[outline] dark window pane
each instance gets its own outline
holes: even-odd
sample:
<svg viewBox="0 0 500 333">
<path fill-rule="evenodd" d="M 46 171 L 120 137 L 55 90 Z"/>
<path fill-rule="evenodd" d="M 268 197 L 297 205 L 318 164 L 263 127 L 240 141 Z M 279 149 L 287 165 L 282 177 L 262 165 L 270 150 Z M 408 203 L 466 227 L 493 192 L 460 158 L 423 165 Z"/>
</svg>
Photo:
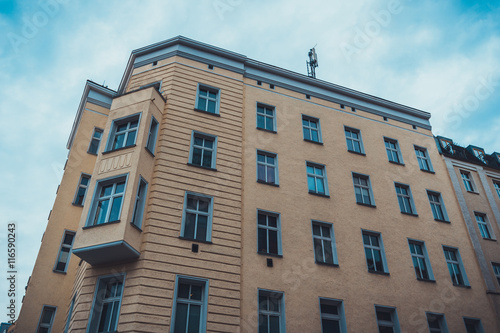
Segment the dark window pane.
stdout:
<svg viewBox="0 0 500 333">
<path fill-rule="evenodd" d="M 320 308 L 321 306 L 321 313 L 336 315 L 338 315 L 338 307 L 337 305 L 321 303 Z"/>
<path fill-rule="evenodd" d="M 326 319 L 322 319 L 322 332 L 325 333 L 340 333 L 340 324 L 338 321 Z"/>
<path fill-rule="evenodd" d="M 199 215 L 198 218 L 197 232 L 196 239 L 199 240 L 205 241 L 206 240 L 207 228 L 207 223 L 208 219 L 207 216 Z"/>
<path fill-rule="evenodd" d="M 197 305 L 191 305 L 190 307 L 190 311 L 188 327 L 188 333 L 199 333 L 200 326 L 201 306 Z"/>
<path fill-rule="evenodd" d="M 267 217 L 268 221 L 268 225 L 271 227 L 277 227 L 277 218 L 274 216 L 269 216 Z"/>
<path fill-rule="evenodd" d="M 258 214 L 258 224 L 263 225 L 267 225 L 266 220 L 266 215 L 262 214 Z"/>
<path fill-rule="evenodd" d="M 177 297 L 180 298 L 189 299 L 190 291 L 190 285 L 185 283 L 179 283 L 178 289 L 178 293 Z"/>
<path fill-rule="evenodd" d="M 278 246 L 277 231 L 273 230 L 269 230 L 269 253 L 276 254 L 278 254 Z"/>
<path fill-rule="evenodd" d="M 269 332 L 272 333 L 280 333 L 280 326 L 279 317 L 277 316 L 269 316 Z"/>
<path fill-rule="evenodd" d="M 379 333 L 394 333 L 394 331 L 392 327 L 379 326 Z"/>
<path fill-rule="evenodd" d="M 195 223 L 196 219 L 196 215 L 194 214 L 187 213 L 186 216 L 185 228 L 184 233 L 184 237 L 194 239 Z"/>
<path fill-rule="evenodd" d="M 108 222 L 111 221 L 117 221 L 119 218 L 121 208 L 122 198 L 121 196 L 113 199 L 113 203 L 111 209 L 110 217 Z"/>
<path fill-rule="evenodd" d="M 274 130 L 273 122 L 273 118 L 269 117 L 266 117 L 266 129 L 270 130 Z"/>
<path fill-rule="evenodd" d="M 136 134 L 137 133 L 135 130 L 130 132 L 129 133 L 127 137 L 127 139 L 126 146 L 130 146 L 134 144 L 135 144 L 135 140 Z"/>
<path fill-rule="evenodd" d="M 259 315 L 259 333 L 269 333 L 268 328 L 268 317 L 264 315 Z"/>
<path fill-rule="evenodd" d="M 392 322 L 392 320 L 391 313 L 387 311 L 376 311 L 377 319 L 380 320 Z"/>
<path fill-rule="evenodd" d="M 186 332 L 186 328 L 187 316 L 188 306 L 187 304 L 177 303 L 175 321 L 174 333 L 184 333 Z"/>
<path fill-rule="evenodd" d="M 212 151 L 209 151 L 205 150 L 203 156 L 203 160 L 202 165 L 205 167 L 212 167 Z"/>
<path fill-rule="evenodd" d="M 267 252 L 267 234 L 266 229 L 260 228 L 258 230 L 258 251 L 261 252 Z"/>
</svg>

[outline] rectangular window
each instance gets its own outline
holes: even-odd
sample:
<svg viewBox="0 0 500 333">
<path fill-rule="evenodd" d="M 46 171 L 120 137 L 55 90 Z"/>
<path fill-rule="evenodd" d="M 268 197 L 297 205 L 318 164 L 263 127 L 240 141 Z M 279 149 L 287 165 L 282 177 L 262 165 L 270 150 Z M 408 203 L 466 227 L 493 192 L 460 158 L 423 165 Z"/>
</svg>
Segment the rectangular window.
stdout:
<svg viewBox="0 0 500 333">
<path fill-rule="evenodd" d="M 484 156 L 484 151 L 479 149 L 473 148 L 472 151 L 473 149 L 474 156 L 478 158 L 481 162 L 486 163 Z"/>
<path fill-rule="evenodd" d="M 364 154 L 364 150 L 360 131 L 356 129 L 345 127 L 345 134 L 347 146 L 348 151 Z"/>
<path fill-rule="evenodd" d="M 344 313 L 343 302 L 339 300 L 320 298 L 320 308 L 321 318 L 322 332 L 325 333 L 335 332 L 336 333 L 346 333 L 346 322 Z"/>
<path fill-rule="evenodd" d="M 55 315 L 56 309 L 56 307 L 50 306 L 44 306 L 39 320 L 37 331 L 37 333 L 50 333 L 51 331 Z"/>
<path fill-rule="evenodd" d="M 500 200 L 500 182 L 494 182 L 494 187 L 499 198 Z"/>
<path fill-rule="evenodd" d="M 197 102 L 196 109 L 202 111 L 214 114 L 219 114 L 220 91 L 216 88 L 205 86 L 200 84 L 198 85 Z"/>
<path fill-rule="evenodd" d="M 371 232 L 367 231 L 363 231 L 362 234 L 364 247 L 368 270 L 370 272 L 388 273 L 384 250 L 383 249 L 382 239 L 380 233 Z"/>
<path fill-rule="evenodd" d="M 384 137 L 384 141 L 386 149 L 387 156 L 389 161 L 393 163 L 399 164 L 403 164 L 403 161 L 399 146 L 398 141 L 393 139 L 387 138 Z"/>
<path fill-rule="evenodd" d="M 106 151 L 110 151 L 135 145 L 140 118 L 140 113 L 135 115 L 123 118 L 114 120 L 111 126 L 111 132 L 109 137 Z"/>
<path fill-rule="evenodd" d="M 440 139 L 441 145 L 443 149 L 447 152 L 451 153 L 452 155 L 454 152 L 453 147 L 453 143 L 451 141 L 443 139 Z"/>
<path fill-rule="evenodd" d="M 471 174 L 469 172 L 463 171 L 461 169 L 460 173 L 466 190 L 470 192 L 475 192 L 474 184 L 473 183 Z"/>
<path fill-rule="evenodd" d="M 380 306 L 375 306 L 378 330 L 379 333 L 400 333 L 400 328 L 396 308 L 392 307 Z"/>
<path fill-rule="evenodd" d="M 152 117 L 147 141 L 146 148 L 147 149 L 153 154 L 154 154 L 159 125 L 157 120 L 153 117 Z"/>
<path fill-rule="evenodd" d="M 442 221 L 448 221 L 448 218 L 444 204 L 440 193 L 431 191 L 427 191 L 429 201 L 433 215 L 435 220 Z"/>
<path fill-rule="evenodd" d="M 430 313 L 426 313 L 427 321 L 430 333 L 449 333 L 445 319 L 444 315 L 442 314 Z"/>
<path fill-rule="evenodd" d="M 430 262 L 426 248 L 424 242 L 412 240 L 408 240 L 411 255 L 414 268 L 417 279 L 424 280 L 434 280 L 434 278 L 431 267 Z"/>
<path fill-rule="evenodd" d="M 500 287 L 500 264 L 498 263 L 492 263 L 492 267 L 496 278 L 499 285 Z"/>
<path fill-rule="evenodd" d="M 71 231 L 66 231 L 62 238 L 57 260 L 55 264 L 54 271 L 61 272 L 66 272 L 69 261 L 75 234 L 75 232 Z"/>
<path fill-rule="evenodd" d="M 94 128 L 94 130 L 87 152 L 91 154 L 97 154 L 98 152 L 103 131 L 103 130 L 98 128 Z"/>
<path fill-rule="evenodd" d="M 184 211 L 183 223 L 181 237 L 204 242 L 210 242 L 211 238 L 213 206 L 213 198 L 206 195 L 186 192 L 185 196 Z"/>
<path fill-rule="evenodd" d="M 281 255 L 281 243 L 280 220 L 280 215 L 277 213 L 258 210 L 257 214 L 258 240 L 258 253 L 264 254 Z"/>
<path fill-rule="evenodd" d="M 338 264 L 337 259 L 335 242 L 333 228 L 333 224 L 316 221 L 312 221 L 312 226 L 313 242 L 315 257 L 316 262 L 329 264 L 336 265 Z"/>
<path fill-rule="evenodd" d="M 217 136 L 202 133 L 193 131 L 192 134 L 189 163 L 196 166 L 200 166 L 206 168 L 215 169 L 216 165 L 216 158 Z"/>
<path fill-rule="evenodd" d="M 316 142 L 320 143 L 322 142 L 319 118 L 315 118 L 304 115 L 302 115 L 302 119 L 303 133 L 304 140 Z"/>
<path fill-rule="evenodd" d="M 114 276 L 101 277 L 98 279 L 91 312 L 88 332 L 112 332 L 116 331 L 118 322 L 122 297 L 124 280 L 124 275 L 112 275 Z"/>
<path fill-rule="evenodd" d="M 396 183 L 395 186 L 396 191 L 399 205 L 400 209 L 401 212 L 407 214 L 416 215 L 416 212 L 412 197 L 410 188 L 408 185 Z"/>
<path fill-rule="evenodd" d="M 475 212 L 475 218 L 479 228 L 481 236 L 486 239 L 492 239 L 492 238 L 489 227 L 487 218 L 485 214 L 483 214 Z"/>
<path fill-rule="evenodd" d="M 258 129 L 262 129 L 270 131 L 276 131 L 276 111 L 274 107 L 261 104 L 257 104 L 257 127 Z"/>
<path fill-rule="evenodd" d="M 481 321 L 480 319 L 472 318 L 463 318 L 466 330 L 467 333 L 484 333 L 484 332 Z"/>
<path fill-rule="evenodd" d="M 444 254 L 450 275 L 452 281 L 454 285 L 461 286 L 469 286 L 468 282 L 458 249 L 455 248 L 443 247 Z"/>
<path fill-rule="evenodd" d="M 278 177 L 278 159 L 276 154 L 259 150 L 257 150 L 257 181 L 260 182 L 270 184 L 279 184 Z"/>
<path fill-rule="evenodd" d="M 87 226 L 93 225 L 97 225 L 112 222 L 119 221 L 121 213 L 121 211 L 126 185 L 127 175 L 110 179 L 102 180 L 97 182 L 92 205 L 89 211 L 89 217 L 87 222 Z"/>
<path fill-rule="evenodd" d="M 353 181 L 356 200 L 356 203 L 366 205 L 375 206 L 375 204 L 372 191 L 369 176 L 353 173 L 352 175 Z"/>
<path fill-rule="evenodd" d="M 326 174 L 325 166 L 323 165 L 310 162 L 306 162 L 307 176 L 309 193 L 318 194 L 327 196 L 329 195 Z"/>
<path fill-rule="evenodd" d="M 90 182 L 90 180 L 91 176 L 86 174 L 81 174 L 79 185 L 75 194 L 75 198 L 74 199 L 73 204 L 81 206 L 83 206 L 84 201 L 87 189 Z"/>
<path fill-rule="evenodd" d="M 141 176 L 140 178 L 138 188 L 136 196 L 134 210 L 131 223 L 137 227 L 140 228 L 142 227 L 142 222 L 147 194 L 147 188 L 148 184 Z"/>
<path fill-rule="evenodd" d="M 433 172 L 433 171 L 430 159 L 426 148 L 414 146 L 414 148 L 419 165 L 420 169 L 424 171 L 428 171 Z"/>
<path fill-rule="evenodd" d="M 172 316 L 173 320 L 170 331 L 172 333 L 185 333 L 206 332 L 207 301 L 208 297 L 208 280 L 181 276 L 177 276 L 175 295 L 173 312 Z"/>
<path fill-rule="evenodd" d="M 262 290 L 259 290 L 259 296 L 258 294 L 259 304 L 258 306 L 259 310 L 259 333 L 282 333 L 286 332 L 285 328 L 284 295 L 282 292 Z"/>
</svg>

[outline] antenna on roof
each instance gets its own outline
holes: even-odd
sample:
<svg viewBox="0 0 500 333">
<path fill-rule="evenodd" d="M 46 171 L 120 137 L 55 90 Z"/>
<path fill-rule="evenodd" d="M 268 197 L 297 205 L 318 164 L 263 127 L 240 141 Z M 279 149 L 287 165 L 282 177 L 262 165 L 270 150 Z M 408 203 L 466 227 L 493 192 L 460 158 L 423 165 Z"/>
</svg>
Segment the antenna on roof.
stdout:
<svg viewBox="0 0 500 333">
<path fill-rule="evenodd" d="M 316 45 L 309 51 L 308 55 L 309 57 L 309 61 L 306 61 L 307 66 L 308 76 L 311 77 L 316 78 L 316 75 L 315 68 L 318 67 L 318 62 L 317 55 L 315 49 Z"/>
</svg>

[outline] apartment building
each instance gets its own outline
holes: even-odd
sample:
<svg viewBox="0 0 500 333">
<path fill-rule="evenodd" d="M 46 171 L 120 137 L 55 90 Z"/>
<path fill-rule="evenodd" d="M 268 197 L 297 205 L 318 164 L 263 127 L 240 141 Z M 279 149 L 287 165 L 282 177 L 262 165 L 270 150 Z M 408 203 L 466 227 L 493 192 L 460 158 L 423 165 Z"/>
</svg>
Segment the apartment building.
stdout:
<svg viewBox="0 0 500 333">
<path fill-rule="evenodd" d="M 246 56 L 179 36 L 132 52 L 121 83 L 115 92 L 88 81 L 68 143 L 68 163 L 15 331 L 72 332 L 497 332 L 500 326 L 490 294 L 494 290 L 486 282 L 460 201 L 455 194 L 455 183 L 431 131 L 429 113 L 247 58 Z M 67 268 L 63 280 L 69 286 L 63 289 L 50 279 L 61 251 L 66 253 Z M 58 221 L 55 214 L 73 214 Z M 71 244 L 61 236 L 71 232 Z M 46 297 L 57 289 L 57 298 Z"/>
</svg>

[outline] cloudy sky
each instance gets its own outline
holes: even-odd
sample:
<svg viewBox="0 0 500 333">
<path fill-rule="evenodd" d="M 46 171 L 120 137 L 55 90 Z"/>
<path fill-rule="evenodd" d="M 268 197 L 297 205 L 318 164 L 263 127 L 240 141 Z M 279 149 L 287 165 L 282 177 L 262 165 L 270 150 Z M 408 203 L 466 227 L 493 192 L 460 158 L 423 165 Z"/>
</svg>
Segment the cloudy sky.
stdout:
<svg viewBox="0 0 500 333">
<path fill-rule="evenodd" d="M 426 111 L 431 112 L 434 134 L 448 136 L 463 145 L 473 144 L 484 148 L 488 154 L 500 150 L 500 1 L 430 0 L 352 0 L 348 1 L 332 0 L 266 0 L 128 1 L 62 0 L 18 1 L 0 0 L 0 229 L 0 270 L 6 272 L 6 223 L 13 221 L 17 224 L 18 268 L 18 291 L 23 290 L 32 269 L 67 155 L 66 144 L 86 79 L 117 89 L 131 51 L 162 40 L 181 35 L 243 54 L 253 59 L 305 74 L 307 51 L 315 45 L 319 59 L 318 78 Z M 5 279 L 0 277 L 0 301 L 8 288 Z M 1 310 L 0 321 L 8 320 Z"/>
</svg>

